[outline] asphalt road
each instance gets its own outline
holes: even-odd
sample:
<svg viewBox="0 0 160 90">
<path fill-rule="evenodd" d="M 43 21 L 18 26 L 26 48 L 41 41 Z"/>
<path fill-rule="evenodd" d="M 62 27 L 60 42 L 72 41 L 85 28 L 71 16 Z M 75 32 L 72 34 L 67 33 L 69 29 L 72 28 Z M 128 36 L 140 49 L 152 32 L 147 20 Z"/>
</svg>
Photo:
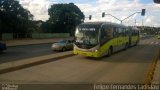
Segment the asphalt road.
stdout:
<svg viewBox="0 0 160 90">
<path fill-rule="evenodd" d="M 38 44 L 36 45 L 28 45 L 18 46 L 8 47 L 7 50 L 4 51 L 0 53 L 0 63 L 3 63 L 12 61 L 19 60 L 27 58 L 30 58 L 43 55 L 51 54 L 56 53 L 51 50 L 51 45 L 53 44 Z"/>
<path fill-rule="evenodd" d="M 123 83 L 121 84 L 128 83 L 133 84 L 138 83 L 143 84 L 146 78 L 149 66 L 153 60 L 157 53 L 160 47 L 160 41 L 157 39 L 151 38 L 149 39 L 141 40 L 140 44 L 138 46 L 132 47 L 124 51 L 121 51 L 116 53 L 109 57 L 104 57 L 100 59 L 89 58 L 82 56 L 77 55 L 48 63 L 28 68 L 8 73 L 0 75 L 0 81 L 3 82 L 8 81 L 22 83 L 49 83 L 100 83 Z"/>
</svg>

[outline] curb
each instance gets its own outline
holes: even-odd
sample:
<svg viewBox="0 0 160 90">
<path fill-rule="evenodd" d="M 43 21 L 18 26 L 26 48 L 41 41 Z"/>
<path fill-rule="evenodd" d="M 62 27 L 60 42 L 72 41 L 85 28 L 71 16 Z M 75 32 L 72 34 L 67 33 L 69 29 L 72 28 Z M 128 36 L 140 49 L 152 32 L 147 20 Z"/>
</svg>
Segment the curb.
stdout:
<svg viewBox="0 0 160 90">
<path fill-rule="evenodd" d="M 6 41 L 0 41 L 1 42 L 6 43 L 7 48 L 8 47 L 17 46 L 32 45 L 41 44 L 53 43 L 58 41 L 62 39 L 66 39 L 64 38 L 51 38 L 47 39 L 26 39 L 22 40 L 24 39 L 20 40 L 15 41 L 17 40 L 13 40 L 13 42 L 8 41 L 10 42 Z M 74 37 L 67 37 L 67 38 L 68 39 L 72 39 Z M 29 41 L 31 43 L 26 43 Z M 43 41 L 44 40 L 46 41 Z"/>
<path fill-rule="evenodd" d="M 48 63 L 50 62 L 59 60 L 65 58 L 70 57 L 75 55 L 71 53 L 72 54 L 68 54 L 61 56 L 51 58 L 42 60 L 40 61 L 31 62 L 20 65 L 10 67 L 2 69 L 0 69 L 0 74 L 8 73 L 11 72 L 16 71 L 22 69 L 28 68 L 34 66 L 43 64 Z"/>
<path fill-rule="evenodd" d="M 153 59 L 150 65 L 149 66 L 146 78 L 145 79 L 144 84 L 148 86 L 152 84 L 153 76 L 154 76 L 154 72 L 156 68 L 157 62 L 160 58 L 160 48 L 159 50 L 155 55 L 153 58 Z"/>
<path fill-rule="evenodd" d="M 33 45 L 46 44 L 52 44 L 56 42 L 47 42 L 45 43 L 35 43 L 31 44 L 33 43 L 28 44 L 24 44 L 14 45 L 7 45 L 7 47 L 11 47 L 24 46 Z"/>
<path fill-rule="evenodd" d="M 56 40 L 54 41 L 46 42 L 42 42 L 32 43 L 28 43 L 16 44 L 11 45 L 13 44 L 6 44 L 7 47 L 11 47 L 22 46 L 32 45 L 45 44 L 51 44 L 56 42 L 60 40 Z"/>
</svg>

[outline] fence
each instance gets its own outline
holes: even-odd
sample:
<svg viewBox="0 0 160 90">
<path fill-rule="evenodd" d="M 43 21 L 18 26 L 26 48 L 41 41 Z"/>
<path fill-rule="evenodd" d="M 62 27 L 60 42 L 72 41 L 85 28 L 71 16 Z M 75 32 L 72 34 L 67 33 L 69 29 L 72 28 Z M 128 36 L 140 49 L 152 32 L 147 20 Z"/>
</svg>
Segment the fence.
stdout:
<svg viewBox="0 0 160 90">
<path fill-rule="evenodd" d="M 68 33 L 33 33 L 32 36 L 33 39 L 41 39 L 54 38 L 61 38 L 70 37 L 70 34 Z"/>
<path fill-rule="evenodd" d="M 38 33 L 24 34 L 19 33 L 15 34 L 16 33 L 12 34 L 14 33 L 4 33 L 0 35 L 0 40 L 10 40 L 17 39 L 28 38 L 39 39 L 43 39 L 56 38 L 63 38 L 70 37 L 70 34 L 68 33 Z"/>
<path fill-rule="evenodd" d="M 3 33 L 5 34 L 1 34 L 1 38 L 0 39 L 3 40 L 12 40 L 13 38 L 13 34 L 11 33 Z"/>
</svg>

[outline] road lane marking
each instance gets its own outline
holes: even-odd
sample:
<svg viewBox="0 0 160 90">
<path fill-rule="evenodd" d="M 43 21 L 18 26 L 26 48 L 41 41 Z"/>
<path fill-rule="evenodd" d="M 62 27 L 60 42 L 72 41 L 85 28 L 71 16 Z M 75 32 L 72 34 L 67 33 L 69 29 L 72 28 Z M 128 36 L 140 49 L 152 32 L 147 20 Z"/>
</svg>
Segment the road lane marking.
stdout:
<svg viewBox="0 0 160 90">
<path fill-rule="evenodd" d="M 151 85 L 153 78 L 154 73 L 158 59 L 160 59 L 160 48 L 158 52 L 156 51 L 153 57 L 151 64 L 149 66 L 146 77 L 144 81 L 144 84 L 147 85 Z"/>
</svg>

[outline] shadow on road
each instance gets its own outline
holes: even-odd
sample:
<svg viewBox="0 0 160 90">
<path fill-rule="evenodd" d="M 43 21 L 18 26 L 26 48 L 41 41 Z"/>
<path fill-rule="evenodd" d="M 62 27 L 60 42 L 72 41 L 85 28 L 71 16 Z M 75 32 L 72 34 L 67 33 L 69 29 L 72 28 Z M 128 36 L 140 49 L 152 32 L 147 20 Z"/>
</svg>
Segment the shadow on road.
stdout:
<svg viewBox="0 0 160 90">
<path fill-rule="evenodd" d="M 158 47 L 157 47 L 154 45 L 136 45 L 138 46 L 131 47 L 126 50 L 121 50 L 112 54 L 112 56 L 105 56 L 100 58 L 96 58 L 86 57 L 84 57 L 88 59 L 86 60 L 91 60 L 99 62 L 103 62 L 116 63 L 151 63 L 154 58 L 158 56 Z"/>
</svg>

